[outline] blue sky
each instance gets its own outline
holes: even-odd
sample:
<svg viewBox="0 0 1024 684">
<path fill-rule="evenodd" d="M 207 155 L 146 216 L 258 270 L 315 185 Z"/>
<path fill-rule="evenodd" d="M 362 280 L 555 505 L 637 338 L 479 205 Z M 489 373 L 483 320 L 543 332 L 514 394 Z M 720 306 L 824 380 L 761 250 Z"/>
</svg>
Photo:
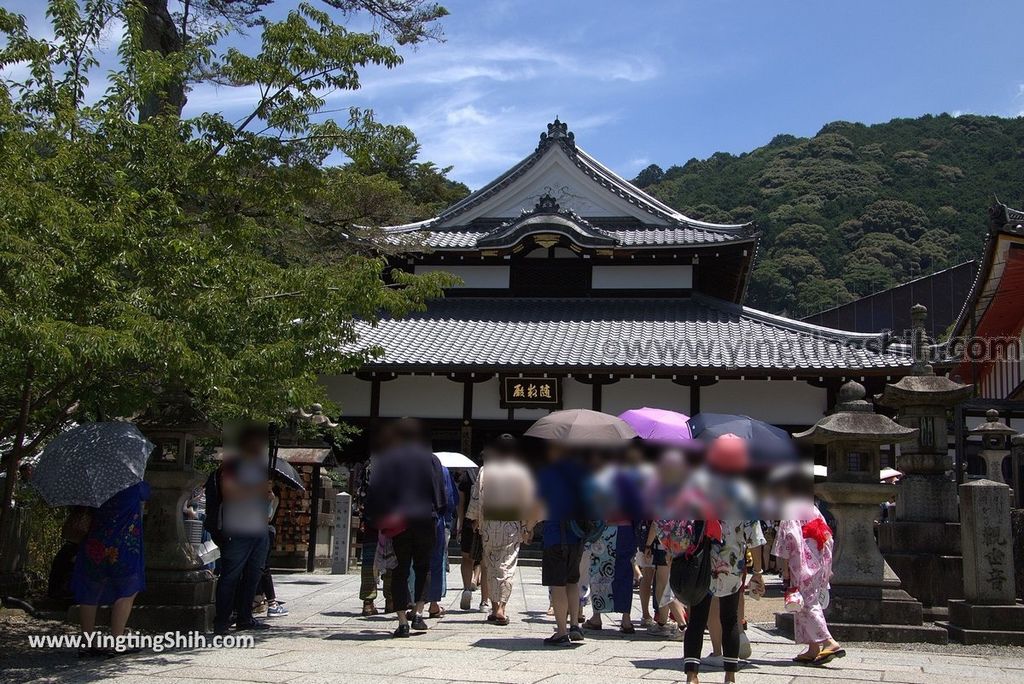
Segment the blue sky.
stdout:
<svg viewBox="0 0 1024 684">
<path fill-rule="evenodd" d="M 580 1 L 440 0 L 452 13 L 443 23 L 447 41 L 404 50 L 405 64 L 392 71 L 369 71 L 362 92 L 332 95 L 330 107 L 372 107 L 382 121 L 408 124 L 423 142 L 423 158 L 454 167 L 452 176 L 476 188 L 531 151 L 541 130 L 556 114 L 569 123 L 582 147 L 628 178 L 652 161 L 665 167 L 719 151 L 742 152 L 766 143 L 777 133 L 811 135 L 827 122 L 839 119 L 872 123 L 929 113 L 970 113 L 1018 116 L 1024 112 L 1024 65 L 1013 37 L 1024 21 L 1024 3 L 1017 0 L 846 0 L 839 2 L 772 0 Z M 252 94 L 205 87 L 189 96 L 192 109 L 220 109 L 230 116 L 243 116 Z M 18 0 L 4 4 L 37 15 L 38 0 Z M 276 0 L 280 9 L 295 4 L 287 0 Z"/>
</svg>

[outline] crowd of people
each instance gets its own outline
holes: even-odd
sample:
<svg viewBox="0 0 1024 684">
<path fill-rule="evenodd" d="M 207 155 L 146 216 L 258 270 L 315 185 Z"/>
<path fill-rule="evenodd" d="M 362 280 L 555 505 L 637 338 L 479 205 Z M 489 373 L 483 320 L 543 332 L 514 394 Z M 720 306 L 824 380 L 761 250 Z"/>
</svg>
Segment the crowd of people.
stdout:
<svg viewBox="0 0 1024 684">
<path fill-rule="evenodd" d="M 727 681 L 734 681 L 742 659 L 749 656 L 743 617 L 745 595 L 758 600 L 765 592 L 763 560 L 770 556 L 779 563 L 786 588 L 786 609 L 794 613 L 796 641 L 808 647 L 795 661 L 821 665 L 846 654 L 830 634 L 825 619 L 831 571 L 832 533 L 812 499 L 810 477 L 798 466 L 778 469 L 751 483 L 747 442 L 730 434 L 682 448 L 633 439 L 617 444 L 575 444 L 502 435 L 485 447 L 480 469 L 447 470 L 434 453 L 421 422 L 402 418 L 383 427 L 376 440 L 360 487 L 357 509 L 361 517 L 363 616 L 377 615 L 378 590 L 382 583 L 385 599 L 384 612 L 397 615 L 396 639 L 429 629 L 425 618 L 443 615 L 440 605 L 449 539 L 454 538 L 461 548 L 462 610 L 471 610 L 477 587 L 485 621 L 499 627 L 510 624 L 509 609 L 520 548 L 539 533 L 542 550 L 541 583 L 548 588 L 553 631 L 543 643 L 554 648 L 584 641 L 587 630 L 603 629 L 605 615 L 619 615 L 618 631 L 627 636 L 638 632 L 633 620 L 634 591 L 639 590 L 642 614 L 639 626 L 652 636 L 683 641 L 683 663 L 688 682 L 697 682 L 705 631 L 710 633 L 714 655 L 720 656 Z M 775 542 L 767 549 L 766 528 Z M 761 522 L 770 510 L 774 523 Z"/>
<path fill-rule="evenodd" d="M 764 569 L 768 561 L 778 565 L 784 580 L 786 610 L 794 612 L 795 640 L 807 646 L 796 662 L 821 665 L 846 654 L 826 625 L 833 541 L 831 528 L 813 500 L 811 477 L 797 464 L 760 472 L 751 467 L 751 444 L 732 434 L 674 444 L 634 438 L 591 443 L 503 434 L 483 448 L 480 467 L 447 468 L 438 460 L 423 422 L 406 418 L 386 423 L 374 437 L 371 454 L 354 476 L 355 513 L 360 518 L 362 615 L 376 615 L 379 589 L 385 594 L 384 612 L 396 615 L 395 638 L 429 629 L 426 619 L 442 617 L 447 590 L 449 540 L 455 539 L 461 553 L 461 611 L 471 611 L 477 589 L 485 622 L 507 627 L 520 551 L 537 533 L 542 551 L 541 581 L 548 591 L 552 633 L 542 641 L 549 647 L 569 646 L 586 640 L 586 631 L 605 629 L 605 617 L 618 616 L 618 631 L 628 638 L 643 628 L 649 636 L 681 641 L 687 682 L 697 682 L 706 632 L 730 682 L 750 652 L 744 633 L 745 598 L 759 599 L 765 594 Z M 268 629 L 253 613 L 260 592 L 271 617 L 288 613 L 275 595 L 269 560 L 278 493 L 265 427 L 251 426 L 240 431 L 225 450 L 225 457 L 185 507 L 185 518 L 199 519 L 218 548 L 215 631 Z M 76 549 L 69 583 L 86 632 L 94 631 L 98 605 L 112 605 L 111 634 L 124 634 L 135 596 L 145 588 L 141 512 L 149 487 L 142 481 L 118 493 L 97 509 L 72 508 L 64 534 Z M 641 617 L 634 625 L 634 593 L 639 593 Z"/>
</svg>

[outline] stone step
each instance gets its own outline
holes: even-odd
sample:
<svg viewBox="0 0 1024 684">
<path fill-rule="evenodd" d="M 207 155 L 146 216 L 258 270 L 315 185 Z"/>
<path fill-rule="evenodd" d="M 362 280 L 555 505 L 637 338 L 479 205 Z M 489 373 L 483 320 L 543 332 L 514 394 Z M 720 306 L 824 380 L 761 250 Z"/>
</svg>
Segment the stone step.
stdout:
<svg viewBox="0 0 1024 684">
<path fill-rule="evenodd" d="M 828 626 L 832 636 L 840 642 L 851 641 L 889 643 L 918 643 L 947 644 L 949 640 L 949 631 L 945 628 L 931 624 L 913 625 L 840 623 L 828 622 Z M 788 637 L 792 638 L 794 631 L 793 613 L 782 612 L 775 614 L 775 623 L 778 631 Z"/>
</svg>

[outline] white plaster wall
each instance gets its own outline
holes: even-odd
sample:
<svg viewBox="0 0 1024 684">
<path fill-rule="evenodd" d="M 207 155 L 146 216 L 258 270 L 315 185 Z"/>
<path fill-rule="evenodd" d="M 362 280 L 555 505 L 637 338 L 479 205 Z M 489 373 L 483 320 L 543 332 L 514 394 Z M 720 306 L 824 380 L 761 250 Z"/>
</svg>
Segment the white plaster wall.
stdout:
<svg viewBox="0 0 1024 684">
<path fill-rule="evenodd" d="M 827 406 L 827 391 L 823 388 L 816 388 L 802 381 L 780 380 L 751 380 L 723 379 L 715 384 L 701 388 L 701 409 L 707 412 L 741 414 L 775 424 L 813 424 L 823 416 Z"/>
<path fill-rule="evenodd" d="M 650 407 L 678 411 L 689 415 L 689 387 L 676 384 L 667 379 L 635 378 L 624 378 L 614 383 L 602 386 L 602 412 L 617 415 L 631 408 Z"/>
<path fill-rule="evenodd" d="M 454 287 L 456 288 L 495 289 L 508 289 L 510 282 L 510 267 L 505 265 L 417 265 L 414 268 L 414 273 L 421 274 L 440 271 L 449 273 L 462 279 L 463 283 Z"/>
<path fill-rule="evenodd" d="M 422 418 L 460 418 L 462 414 L 463 388 L 462 383 L 450 380 L 443 376 L 403 376 L 381 383 L 380 417 L 401 417 L 406 416 Z"/>
<path fill-rule="evenodd" d="M 473 390 L 473 419 L 494 419 L 503 420 L 507 418 L 507 409 L 500 408 L 500 387 L 498 377 L 494 376 L 489 380 L 475 384 Z M 462 417 L 460 412 L 456 417 Z"/>
<path fill-rule="evenodd" d="M 365 417 L 370 415 L 371 382 L 358 379 L 353 375 L 321 376 L 321 382 L 326 388 L 328 397 L 339 405 L 343 417 Z"/>
<path fill-rule="evenodd" d="M 562 381 L 562 387 L 563 409 L 591 409 L 593 404 L 592 397 L 592 386 L 571 378 L 564 378 Z"/>
<path fill-rule="evenodd" d="M 687 289 L 693 286 L 693 267 L 689 265 L 662 264 L 660 265 L 593 265 L 592 270 L 592 285 L 594 289 L 639 289 L 656 288 Z"/>
</svg>

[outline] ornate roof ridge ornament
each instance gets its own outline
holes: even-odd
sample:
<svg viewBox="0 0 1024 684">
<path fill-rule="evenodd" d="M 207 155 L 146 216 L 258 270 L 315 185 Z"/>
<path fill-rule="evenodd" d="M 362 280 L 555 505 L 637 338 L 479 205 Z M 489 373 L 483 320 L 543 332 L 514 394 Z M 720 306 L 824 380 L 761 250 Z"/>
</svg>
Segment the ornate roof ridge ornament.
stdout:
<svg viewBox="0 0 1024 684">
<path fill-rule="evenodd" d="M 557 114 L 555 120 L 547 125 L 547 133 L 541 132 L 540 137 L 536 152 L 541 152 L 547 149 L 551 144 L 556 143 L 561 145 L 568 151 L 575 151 L 575 138 L 574 133 L 569 130 L 567 124 L 559 120 Z"/>
<path fill-rule="evenodd" d="M 560 209 L 560 206 L 556 198 L 549 193 L 545 193 L 538 200 L 531 213 L 559 213 Z M 527 213 L 524 209 L 524 213 Z"/>
</svg>

